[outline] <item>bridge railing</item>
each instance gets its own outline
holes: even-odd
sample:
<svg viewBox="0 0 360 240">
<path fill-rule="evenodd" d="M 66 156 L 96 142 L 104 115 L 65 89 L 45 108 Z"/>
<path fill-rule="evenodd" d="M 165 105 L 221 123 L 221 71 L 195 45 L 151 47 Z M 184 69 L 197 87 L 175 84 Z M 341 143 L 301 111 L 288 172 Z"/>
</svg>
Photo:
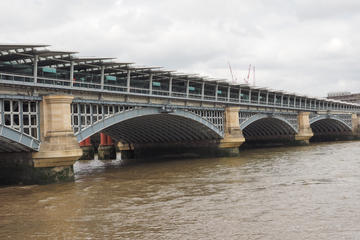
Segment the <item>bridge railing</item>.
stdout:
<svg viewBox="0 0 360 240">
<path fill-rule="evenodd" d="M 286 95 L 281 95 L 281 101 L 277 98 L 269 98 L 266 100 L 262 97 L 258 97 L 258 100 L 251 99 L 247 96 L 239 95 L 241 97 L 229 97 L 234 95 L 228 94 L 227 96 L 221 95 L 215 96 L 215 94 L 212 96 L 207 95 L 197 94 L 186 92 L 181 92 L 138 87 L 130 86 L 130 87 L 118 84 L 103 84 L 96 82 L 87 82 L 83 80 L 70 81 L 69 79 L 54 78 L 39 76 L 35 77 L 31 75 L 25 75 L 0 72 L 0 81 L 9 84 L 44 87 L 48 87 L 68 89 L 75 89 L 87 91 L 106 92 L 124 94 L 130 94 L 146 96 L 160 96 L 165 98 L 168 97 L 180 99 L 187 99 L 225 103 L 244 105 L 251 105 L 265 107 L 276 107 L 289 109 L 310 111 L 323 110 L 339 111 L 360 112 L 360 107 L 345 103 L 335 103 L 331 101 L 323 100 L 318 100 L 302 98 L 302 101 L 298 101 L 294 102 L 294 98 L 290 100 L 291 96 L 283 97 Z M 304 103 L 304 99 L 308 101 Z"/>
</svg>

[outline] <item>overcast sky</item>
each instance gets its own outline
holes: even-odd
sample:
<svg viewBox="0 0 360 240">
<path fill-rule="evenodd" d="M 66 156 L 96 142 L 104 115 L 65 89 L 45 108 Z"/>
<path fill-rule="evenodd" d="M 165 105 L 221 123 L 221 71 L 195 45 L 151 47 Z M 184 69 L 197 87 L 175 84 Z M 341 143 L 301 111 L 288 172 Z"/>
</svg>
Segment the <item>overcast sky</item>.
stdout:
<svg viewBox="0 0 360 240">
<path fill-rule="evenodd" d="M 76 0 L 0 0 L 0 43 L 43 43 L 52 45 L 52 50 L 72 50 L 80 52 L 81 56 L 117 57 L 119 62 L 134 62 L 139 65 L 159 66 L 188 73 L 197 73 L 212 77 L 231 79 L 228 62 L 232 65 L 234 74 L 240 82 L 246 76 L 249 64 L 256 65 L 256 85 L 324 97 L 329 91 L 343 91 L 360 92 L 360 71 L 359 67 L 360 53 L 360 1 L 356 0 L 199 0 Z"/>
</svg>

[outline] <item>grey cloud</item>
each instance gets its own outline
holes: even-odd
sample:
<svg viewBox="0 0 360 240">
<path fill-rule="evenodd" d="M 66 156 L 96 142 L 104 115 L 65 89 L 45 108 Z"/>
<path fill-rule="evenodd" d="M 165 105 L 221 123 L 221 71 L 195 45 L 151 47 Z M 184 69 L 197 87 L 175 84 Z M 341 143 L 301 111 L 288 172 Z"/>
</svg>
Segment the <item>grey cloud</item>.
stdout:
<svg viewBox="0 0 360 240">
<path fill-rule="evenodd" d="M 16 0 L 11 1 L 5 0 L 0 2 L 0 27 L 2 31 L 0 42 L 35 43 L 47 43 L 53 45 L 53 49 L 65 49 L 79 51 L 81 55 L 118 57 L 119 61 L 134 62 L 141 65 L 162 66 L 171 69 L 229 79 L 228 61 L 230 61 L 234 71 L 240 80 L 246 75 L 249 63 L 256 65 L 256 80 L 259 85 L 320 96 L 324 96 L 328 91 L 347 90 L 355 92 L 360 88 L 358 64 L 360 48 L 360 35 L 357 30 L 360 22 L 360 4 L 352 0 L 327 1 L 293 0 L 289 1 L 275 0 L 230 0 L 226 1 L 160 0 L 153 1 L 137 0 L 80 0 L 76 1 Z"/>
</svg>

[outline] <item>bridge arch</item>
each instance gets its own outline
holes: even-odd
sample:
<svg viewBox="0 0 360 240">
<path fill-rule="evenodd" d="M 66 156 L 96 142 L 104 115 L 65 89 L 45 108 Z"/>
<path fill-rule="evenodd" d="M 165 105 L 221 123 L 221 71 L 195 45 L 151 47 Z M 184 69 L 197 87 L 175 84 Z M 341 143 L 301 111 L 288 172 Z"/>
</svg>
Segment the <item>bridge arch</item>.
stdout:
<svg viewBox="0 0 360 240">
<path fill-rule="evenodd" d="M 40 147 L 40 141 L 37 140 L 27 135 L 8 127 L 1 125 L 0 126 L 0 152 L 24 152 L 39 151 Z"/>
<path fill-rule="evenodd" d="M 97 122 L 91 126 L 83 129 L 75 134 L 79 142 L 100 132 L 103 132 L 110 136 L 116 141 L 120 141 L 126 143 L 158 143 L 195 141 L 204 140 L 213 140 L 222 138 L 224 134 L 222 129 L 217 128 L 215 125 L 203 118 L 189 111 L 186 111 L 179 109 L 169 111 L 165 111 L 160 108 L 148 108 L 135 108 L 131 110 L 118 113 Z"/>
<path fill-rule="evenodd" d="M 350 124 L 343 120 L 335 116 L 329 115 L 320 115 L 311 119 L 310 120 L 310 127 L 311 127 L 314 134 L 314 139 L 318 138 L 329 137 L 335 137 L 348 136 L 352 135 L 352 127 Z"/>
<path fill-rule="evenodd" d="M 267 140 L 271 140 L 290 139 L 294 137 L 298 131 L 296 127 L 289 121 L 283 117 L 279 115 L 267 114 L 256 114 L 247 119 L 239 125 L 242 130 L 246 141 L 250 141 L 254 140 L 258 141 Z"/>
</svg>

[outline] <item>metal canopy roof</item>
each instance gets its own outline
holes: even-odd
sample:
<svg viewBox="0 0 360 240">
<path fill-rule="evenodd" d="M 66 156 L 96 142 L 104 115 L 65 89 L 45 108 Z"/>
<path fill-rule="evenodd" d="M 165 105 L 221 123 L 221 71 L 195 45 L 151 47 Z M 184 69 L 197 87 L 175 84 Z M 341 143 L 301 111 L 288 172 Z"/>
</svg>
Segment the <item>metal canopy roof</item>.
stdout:
<svg viewBox="0 0 360 240">
<path fill-rule="evenodd" d="M 19 49 L 36 48 L 45 47 L 49 47 L 50 45 L 39 44 L 35 45 L 31 44 L 0 44 L 0 51 L 6 51 Z"/>
<path fill-rule="evenodd" d="M 145 77 L 151 74 L 158 79 L 165 77 L 171 77 L 175 80 L 187 80 L 195 82 L 205 82 L 209 85 L 221 84 L 221 86 L 233 86 L 246 89 L 253 89 L 259 91 L 267 91 L 275 93 L 280 93 L 291 96 L 304 97 L 304 95 L 254 86 L 242 83 L 232 83 L 226 79 L 211 78 L 204 76 L 200 76 L 196 74 L 191 74 L 181 73 L 169 70 L 164 70 L 159 67 L 151 67 L 133 66 L 133 63 L 115 62 L 115 58 L 107 57 L 80 57 L 76 56 L 77 52 L 71 51 L 56 51 L 48 49 L 50 45 L 42 44 L 0 44 L 0 62 L 10 63 L 14 62 L 25 65 L 16 67 L 21 68 L 27 64 L 32 64 L 36 55 L 39 57 L 38 62 L 38 66 L 41 67 L 50 66 L 69 71 L 73 61 L 74 65 L 74 72 L 84 72 L 92 74 L 101 74 L 101 69 L 104 68 L 104 73 L 108 75 L 110 74 L 117 75 L 124 75 L 129 69 L 132 75 L 138 79 L 146 80 Z M 2 64 L 2 69 L 9 69 L 11 64 Z M 326 99 L 326 101 L 343 103 L 340 101 Z M 307 97 L 313 99 L 320 99 L 313 97 Z"/>
</svg>

